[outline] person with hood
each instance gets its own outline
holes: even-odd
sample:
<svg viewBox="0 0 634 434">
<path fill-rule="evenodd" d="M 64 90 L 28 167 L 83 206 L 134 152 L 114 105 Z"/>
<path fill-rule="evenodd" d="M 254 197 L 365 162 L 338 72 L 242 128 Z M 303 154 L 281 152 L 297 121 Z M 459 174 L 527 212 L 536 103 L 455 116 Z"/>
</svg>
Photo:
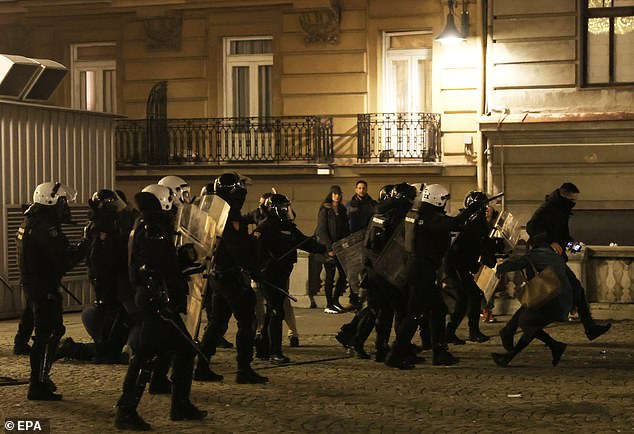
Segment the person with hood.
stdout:
<svg viewBox="0 0 634 434">
<path fill-rule="evenodd" d="M 566 245 L 574 240 L 569 231 L 569 220 L 580 192 L 576 184 L 566 182 L 547 196 L 545 200 L 533 215 L 526 225 L 526 230 L 530 237 L 545 233 L 548 243 L 556 253 L 562 256 L 563 260 L 567 263 Z M 587 338 L 591 341 L 606 333 L 610 328 L 612 324 L 597 324 L 592 317 L 583 286 L 570 268 L 566 265 L 566 274 L 572 288 L 574 297 L 573 307 L 577 308 L 580 319 L 584 327 Z M 499 332 L 503 340 L 514 335 L 518 327 L 515 315 L 504 328 Z"/>
<path fill-rule="evenodd" d="M 327 305 L 324 312 L 331 314 L 338 314 L 345 310 L 339 302 L 339 298 L 344 292 L 347 285 L 345 272 L 332 249 L 332 244 L 350 234 L 349 225 L 345 206 L 341 203 L 342 199 L 342 189 L 337 185 L 333 185 L 321 206 L 318 213 L 318 219 L 315 233 L 318 242 L 326 246 L 327 250 L 324 262 L 324 266 L 326 274 L 324 284 Z M 334 283 L 336 270 L 338 273 L 338 278 L 335 287 Z"/>
<path fill-rule="evenodd" d="M 566 344 L 555 340 L 542 329 L 552 322 L 565 322 L 573 305 L 573 290 L 567 277 L 566 264 L 562 256 L 551 246 L 546 233 L 540 233 L 533 236 L 528 240 L 530 249 L 526 255 L 516 258 L 507 260 L 498 266 L 496 272 L 498 276 L 511 271 L 526 270 L 527 278 L 532 279 L 536 272 L 540 272 L 547 267 L 553 267 L 560 282 L 560 293 L 555 297 L 539 308 L 527 308 L 523 305 L 514 316 L 519 326 L 524 331 L 521 337 L 515 345 L 512 336 L 503 339 L 503 345 L 507 353 L 492 353 L 492 358 L 497 365 L 504 367 L 536 338 L 545 343 L 552 353 L 552 365 L 557 366 L 566 348 Z"/>
</svg>

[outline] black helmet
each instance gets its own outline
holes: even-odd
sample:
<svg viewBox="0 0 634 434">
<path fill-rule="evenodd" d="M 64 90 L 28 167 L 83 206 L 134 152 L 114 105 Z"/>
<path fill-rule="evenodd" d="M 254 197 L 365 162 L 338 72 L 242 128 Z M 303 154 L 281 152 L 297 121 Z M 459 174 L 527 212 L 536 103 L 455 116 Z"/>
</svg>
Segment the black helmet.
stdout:
<svg viewBox="0 0 634 434">
<path fill-rule="evenodd" d="M 476 202 L 485 202 L 489 199 L 486 193 L 478 191 L 470 191 L 465 197 L 464 204 L 465 208 Z"/>
<path fill-rule="evenodd" d="M 270 216 L 275 216 L 283 221 L 291 221 L 294 219 L 295 215 L 291 207 L 290 201 L 285 195 L 279 194 L 272 194 L 265 199 L 264 205 L 267 211 Z"/>
<path fill-rule="evenodd" d="M 95 211 L 99 210 L 110 211 L 121 211 L 126 207 L 126 203 L 122 200 L 116 192 L 108 189 L 101 189 L 101 190 L 94 192 L 90 199 L 88 201 L 89 206 Z"/>
<path fill-rule="evenodd" d="M 417 194 L 417 189 L 412 185 L 405 182 L 394 185 L 392 192 L 392 197 L 399 199 L 401 198 L 405 198 L 411 201 L 414 200 Z"/>
<path fill-rule="evenodd" d="M 393 184 L 388 184 L 383 186 L 379 192 L 378 199 L 379 201 L 383 201 L 391 197 L 394 186 Z"/>
<path fill-rule="evenodd" d="M 246 192 L 247 192 L 242 179 L 237 173 L 226 173 L 217 177 L 214 181 L 213 188 L 213 192 L 224 200 L 235 210 L 240 210 L 246 197 Z"/>
</svg>

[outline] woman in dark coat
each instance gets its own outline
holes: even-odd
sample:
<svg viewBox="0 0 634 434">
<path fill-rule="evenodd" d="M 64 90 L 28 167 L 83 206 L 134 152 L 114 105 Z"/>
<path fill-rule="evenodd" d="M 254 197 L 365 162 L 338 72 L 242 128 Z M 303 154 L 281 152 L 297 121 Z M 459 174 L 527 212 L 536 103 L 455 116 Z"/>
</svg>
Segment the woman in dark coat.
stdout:
<svg viewBox="0 0 634 434">
<path fill-rule="evenodd" d="M 529 240 L 530 249 L 524 256 L 506 261 L 498 266 L 496 273 L 500 274 L 512 271 L 526 270 L 527 277 L 531 279 L 534 275 L 533 267 L 539 272 L 549 266 L 553 266 L 560 281 L 561 287 L 560 294 L 539 308 L 531 309 L 522 306 L 514 316 L 518 316 L 519 326 L 523 329 L 523 334 L 517 343 L 513 346 L 513 336 L 501 333 L 503 346 L 507 349 L 507 353 L 492 353 L 493 360 L 499 366 L 507 366 L 510 361 L 536 338 L 544 342 L 550 349 L 552 353 L 552 362 L 553 366 L 557 365 L 566 348 L 566 344 L 555 340 L 543 330 L 549 323 L 567 321 L 569 312 L 573 304 L 573 294 L 571 286 L 566 274 L 566 265 L 562 256 L 550 247 L 545 233 L 539 233 Z"/>
<path fill-rule="evenodd" d="M 317 227 L 315 233 L 318 242 L 326 246 L 327 252 L 325 256 L 324 266 L 326 273 L 324 287 L 326 296 L 327 306 L 324 312 L 336 314 L 345 311 L 339 302 L 339 298 L 345 290 L 346 286 L 346 276 L 343 268 L 337 259 L 332 249 L 332 244 L 337 241 L 345 237 L 350 234 L 347 214 L 345 206 L 341 203 L 342 199 L 342 193 L 341 188 L 337 185 L 333 185 L 319 210 L 318 216 Z M 339 276 L 333 293 L 335 270 L 338 271 Z"/>
</svg>

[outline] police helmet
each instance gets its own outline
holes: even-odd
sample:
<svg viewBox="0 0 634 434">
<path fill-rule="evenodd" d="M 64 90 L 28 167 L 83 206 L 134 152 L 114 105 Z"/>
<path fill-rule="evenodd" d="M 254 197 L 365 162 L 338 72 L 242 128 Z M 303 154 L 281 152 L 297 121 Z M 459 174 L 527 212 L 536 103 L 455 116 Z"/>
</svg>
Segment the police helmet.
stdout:
<svg viewBox="0 0 634 434">
<path fill-rule="evenodd" d="M 157 184 L 151 184 L 142 189 L 141 193 L 148 193 L 155 197 L 159 204 L 160 210 L 165 211 L 171 211 L 174 203 L 174 197 L 173 193 L 171 189 L 165 186 Z"/>
<path fill-rule="evenodd" d="M 191 189 L 189 184 L 183 179 L 177 176 L 170 175 L 162 178 L 158 181 L 158 185 L 161 185 L 169 188 L 172 190 L 174 197 L 174 205 L 178 207 L 184 204 L 191 203 Z"/>
<path fill-rule="evenodd" d="M 393 188 L 395 186 L 392 184 L 388 184 L 383 186 L 379 192 L 378 199 L 379 201 L 383 201 L 391 197 Z"/>
<path fill-rule="evenodd" d="M 445 187 L 439 184 L 432 184 L 430 185 L 426 185 L 421 194 L 421 202 L 430 204 L 436 207 L 444 209 L 450 197 L 450 193 Z"/>
<path fill-rule="evenodd" d="M 392 197 L 399 199 L 404 198 L 408 199 L 412 202 L 415 198 L 417 193 L 417 189 L 413 185 L 403 182 L 398 184 L 394 185 L 392 192 Z"/>
<path fill-rule="evenodd" d="M 283 221 L 291 221 L 294 219 L 295 215 L 291 207 L 291 203 L 289 199 L 284 195 L 280 194 L 272 194 L 266 198 L 264 204 L 267 210 L 269 215 L 275 216 Z"/>
<path fill-rule="evenodd" d="M 33 203 L 49 206 L 57 204 L 60 200 L 67 202 L 74 202 L 77 194 L 75 190 L 59 182 L 46 182 L 38 185 L 33 194 Z"/>
<path fill-rule="evenodd" d="M 126 208 L 126 204 L 122 198 L 114 191 L 107 189 L 101 189 L 101 190 L 94 192 L 90 199 L 87 201 L 90 207 L 95 210 L 110 210 L 114 211 L 119 212 Z"/>
<path fill-rule="evenodd" d="M 479 203 L 485 202 L 489 199 L 486 193 L 478 191 L 470 191 L 465 197 L 464 204 L 465 208 L 471 205 L 476 202 L 481 202 Z"/>
</svg>

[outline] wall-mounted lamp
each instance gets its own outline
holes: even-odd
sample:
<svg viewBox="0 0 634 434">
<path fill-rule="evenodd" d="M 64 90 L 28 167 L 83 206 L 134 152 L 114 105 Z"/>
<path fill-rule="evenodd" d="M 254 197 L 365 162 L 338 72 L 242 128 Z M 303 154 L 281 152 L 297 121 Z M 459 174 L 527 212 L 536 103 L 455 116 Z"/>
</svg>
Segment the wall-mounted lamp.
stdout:
<svg viewBox="0 0 634 434">
<path fill-rule="evenodd" d="M 445 45 L 452 45 L 460 42 L 464 42 L 469 35 L 469 13 L 467 5 L 469 0 L 462 0 L 461 31 L 458 30 L 455 23 L 454 12 L 454 0 L 448 0 L 448 5 L 449 11 L 447 17 L 447 23 L 443 31 L 438 35 L 439 36 L 435 39 Z"/>
</svg>

